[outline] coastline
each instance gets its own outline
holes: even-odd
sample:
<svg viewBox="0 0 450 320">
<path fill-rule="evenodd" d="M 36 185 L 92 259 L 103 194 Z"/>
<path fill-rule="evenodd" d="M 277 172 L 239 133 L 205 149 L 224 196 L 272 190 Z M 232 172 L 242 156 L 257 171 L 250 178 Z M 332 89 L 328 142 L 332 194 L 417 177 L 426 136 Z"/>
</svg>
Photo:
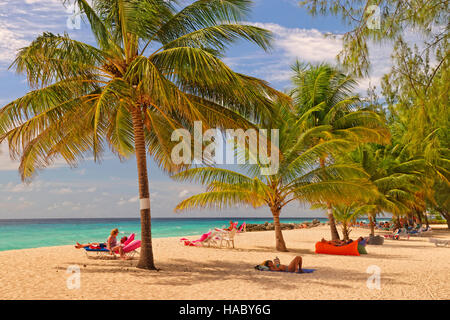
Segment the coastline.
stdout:
<svg viewBox="0 0 450 320">
<path fill-rule="evenodd" d="M 0 267 L 3 271 L 0 275 L 0 299 L 192 299 L 226 299 L 230 300 L 247 299 L 408 299 L 450 299 L 450 293 L 448 261 L 450 261 L 450 250 L 446 248 L 437 248 L 425 238 L 414 238 L 398 241 L 386 240 L 384 246 L 367 246 L 368 255 L 354 256 L 319 255 L 314 253 L 314 243 L 324 237 L 329 237 L 329 229 L 326 225 L 310 229 L 296 229 L 283 232 L 290 252 L 284 253 L 276 252 L 274 248 L 275 238 L 274 231 L 249 232 L 236 237 L 236 249 L 199 248 L 181 246 L 178 242 L 179 237 L 159 238 L 153 240 L 156 264 L 160 272 L 135 269 L 136 259 L 127 261 L 87 259 L 84 253 L 71 246 L 62 246 L 0 251 Z M 303 256 L 304 268 L 317 269 L 313 274 L 294 274 L 256 271 L 253 267 L 265 260 L 279 256 L 284 265 L 297 255 Z M 367 267 L 377 265 L 381 270 L 381 290 L 369 290 L 366 284 L 368 278 Z M 81 283 L 80 289 L 70 290 L 67 286 L 67 268 L 75 265 L 80 268 Z M 450 240 L 450 232 L 442 229 L 432 236 Z M 353 228 L 352 238 L 370 233 L 367 229 Z M 195 240 L 197 236 L 187 237 Z"/>
<path fill-rule="evenodd" d="M 136 233 L 139 239 L 140 229 L 140 218 L 110 219 L 94 219 L 90 218 L 86 219 L 54 219 L 50 220 L 44 219 L 29 219 L 9 221 L 0 221 L 0 252 L 18 249 L 35 248 L 53 246 L 70 245 L 76 242 L 84 243 L 93 242 L 104 242 L 109 234 L 111 229 L 118 228 L 120 232 L 121 236 L 127 236 L 132 233 Z M 175 218 L 165 218 L 163 219 L 153 219 L 152 228 L 152 238 L 182 237 L 202 234 L 215 227 L 228 226 L 230 220 L 244 222 L 248 224 L 257 223 L 262 225 L 267 221 L 272 222 L 267 218 L 211 218 L 207 219 L 185 218 L 179 219 Z M 304 218 L 282 218 L 281 223 L 303 223 L 316 219 Z M 320 220 L 325 221 L 325 217 Z"/>
</svg>

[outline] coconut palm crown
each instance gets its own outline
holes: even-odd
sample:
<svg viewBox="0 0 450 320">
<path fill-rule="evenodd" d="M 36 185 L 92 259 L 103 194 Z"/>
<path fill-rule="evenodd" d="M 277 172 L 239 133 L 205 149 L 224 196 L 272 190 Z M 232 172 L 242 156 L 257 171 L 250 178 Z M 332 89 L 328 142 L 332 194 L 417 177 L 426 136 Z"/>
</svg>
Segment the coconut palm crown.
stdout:
<svg viewBox="0 0 450 320">
<path fill-rule="evenodd" d="M 327 128 L 328 134 L 322 136 L 318 141 L 337 138 L 350 142 L 348 152 L 352 150 L 359 145 L 370 142 L 384 144 L 389 143 L 390 135 L 384 117 L 367 106 L 355 92 L 357 81 L 353 76 L 345 74 L 338 68 L 324 63 L 315 65 L 302 63 L 298 61 L 292 67 L 293 73 L 292 82 L 294 86 L 291 92 L 296 109 L 300 118 L 307 110 L 309 115 L 308 120 L 311 125 Z M 331 202 L 327 203 L 327 208 L 332 240 L 340 238 L 335 224 Z M 328 161 L 334 161 L 329 154 L 324 153 L 319 157 L 322 167 Z"/>
</svg>

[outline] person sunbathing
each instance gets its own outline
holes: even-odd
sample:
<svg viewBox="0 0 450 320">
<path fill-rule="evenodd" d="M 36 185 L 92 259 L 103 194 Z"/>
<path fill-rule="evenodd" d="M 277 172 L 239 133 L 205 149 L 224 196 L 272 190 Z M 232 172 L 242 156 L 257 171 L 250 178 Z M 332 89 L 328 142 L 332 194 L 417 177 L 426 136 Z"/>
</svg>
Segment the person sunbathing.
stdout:
<svg viewBox="0 0 450 320">
<path fill-rule="evenodd" d="M 266 261 L 262 264 L 267 267 L 272 271 L 289 272 L 294 272 L 303 273 L 302 266 L 302 257 L 300 256 L 296 256 L 290 263 L 288 266 L 279 263 L 281 262 L 277 259 L 275 261 L 269 260 Z"/>
<path fill-rule="evenodd" d="M 100 243 L 92 242 L 94 243 L 81 244 L 78 242 L 76 242 L 75 248 L 78 249 L 89 247 L 90 248 L 104 248 L 106 247 L 106 243 Z"/>
<path fill-rule="evenodd" d="M 332 240 L 328 241 L 323 238 L 321 240 L 322 243 L 326 243 L 335 246 L 344 246 L 349 244 L 353 242 L 353 240 L 352 239 L 346 240 L 342 240 L 336 239 L 338 240 Z M 359 239 L 358 240 L 359 242 Z"/>
<path fill-rule="evenodd" d="M 326 243 L 334 246 L 341 246 L 345 244 L 345 241 L 339 240 L 340 239 L 333 240 L 329 240 L 331 241 L 325 240 L 323 237 L 321 240 L 322 243 Z"/>
<path fill-rule="evenodd" d="M 125 259 L 125 255 L 123 249 L 123 245 L 126 241 L 128 237 L 122 237 L 122 238 L 119 245 L 117 242 L 117 236 L 119 232 L 120 231 L 116 228 L 111 231 L 110 235 L 107 240 L 106 243 L 95 243 L 81 244 L 77 242 L 76 243 L 75 248 L 79 249 L 88 247 L 93 248 L 97 247 L 100 248 L 105 248 L 109 250 L 111 254 L 115 253 L 119 253 L 121 259 Z"/>
</svg>

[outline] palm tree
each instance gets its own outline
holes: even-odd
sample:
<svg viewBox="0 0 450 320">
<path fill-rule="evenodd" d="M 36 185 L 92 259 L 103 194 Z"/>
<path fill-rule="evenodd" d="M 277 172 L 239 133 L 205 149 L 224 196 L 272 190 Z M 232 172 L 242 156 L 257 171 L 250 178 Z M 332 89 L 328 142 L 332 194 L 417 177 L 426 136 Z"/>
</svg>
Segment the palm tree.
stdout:
<svg viewBox="0 0 450 320">
<path fill-rule="evenodd" d="M 344 240 L 349 240 L 349 237 L 351 230 L 349 227 L 350 223 L 354 221 L 358 218 L 362 216 L 366 215 L 371 212 L 375 209 L 375 205 L 362 205 L 358 203 L 353 203 L 349 205 L 337 205 L 333 206 L 335 220 L 340 223 L 341 223 L 342 227 L 342 232 Z"/>
<path fill-rule="evenodd" d="M 201 120 L 205 126 L 231 127 L 247 125 L 245 117 L 266 117 L 270 112 L 270 100 L 278 93 L 260 80 L 235 73 L 220 60 L 225 48 L 238 39 L 246 39 L 265 49 L 269 48 L 271 35 L 268 31 L 255 27 L 241 24 L 249 10 L 250 0 L 200 0 L 178 10 L 174 1 L 152 0 L 93 0 L 90 6 L 87 0 L 75 0 L 89 24 L 97 46 L 71 39 L 67 34 L 61 35 L 46 33 L 38 37 L 28 46 L 19 51 L 13 65 L 18 73 L 26 73 L 29 84 L 33 90 L 0 109 L 0 143 L 7 139 L 12 158 L 20 160 L 20 172 L 23 180 L 30 180 L 37 171 L 51 165 L 56 157 L 61 157 L 73 167 L 92 151 L 95 161 L 99 160 L 107 147 L 122 159 L 136 155 L 139 184 L 142 247 L 138 268 L 155 269 L 152 249 L 150 204 L 147 165 L 147 151 L 160 167 L 167 171 L 180 170 L 170 159 L 170 135 L 175 128 L 191 128 L 194 120 Z"/>
<path fill-rule="evenodd" d="M 372 237 L 374 234 L 374 219 L 377 214 L 384 212 L 391 213 L 397 217 L 408 214 L 418 203 L 416 193 L 420 188 L 421 180 L 425 162 L 421 159 L 415 159 L 403 160 L 396 147 L 391 145 L 386 147 L 368 144 L 359 148 L 349 156 L 355 161 L 362 166 L 369 175 L 372 182 L 377 188 L 378 192 L 378 196 L 366 204 L 374 206 L 369 215 Z"/>
<path fill-rule="evenodd" d="M 335 67 L 325 64 L 314 65 L 297 62 L 292 67 L 294 74 L 292 81 L 294 88 L 290 91 L 300 117 L 306 110 L 311 110 L 309 122 L 317 126 L 327 128 L 328 134 L 316 142 L 320 143 L 324 140 L 336 138 L 344 139 L 351 142 L 349 152 L 359 144 L 370 142 L 385 143 L 389 142 L 389 132 L 386 127 L 384 118 L 369 108 L 365 107 L 359 96 L 353 93 L 357 83 L 353 77 L 345 74 Z M 332 203 L 327 202 L 327 211 L 331 232 L 332 240 L 339 239 L 339 234 L 337 230 L 333 214 Z M 332 160 L 329 154 L 324 153 L 319 156 L 321 167 L 325 166 L 326 162 Z"/>
<path fill-rule="evenodd" d="M 327 163 L 322 167 L 319 162 L 320 156 L 325 153 L 332 155 L 339 153 L 342 148 L 348 147 L 349 142 L 340 138 L 322 139 L 319 144 L 315 141 L 328 134 L 327 127 L 310 125 L 308 121 L 310 111 L 306 111 L 299 119 L 291 104 L 275 103 L 273 117 L 264 120 L 264 128 L 273 129 L 279 129 L 279 142 L 278 146 L 271 145 L 272 148 L 278 147 L 279 155 L 279 171 L 272 175 L 262 175 L 260 169 L 265 166 L 259 161 L 255 164 L 240 165 L 240 172 L 227 169 L 209 166 L 193 168 L 178 173 L 171 177 L 178 181 L 188 181 L 202 184 L 206 186 L 206 192 L 192 196 L 182 201 L 176 206 L 175 211 L 181 211 L 196 208 L 212 208 L 219 209 L 236 206 L 251 206 L 255 208 L 266 206 L 270 209 L 274 220 L 276 243 L 276 251 L 287 251 L 280 224 L 280 215 L 283 208 L 293 201 L 303 203 L 350 202 L 359 199 L 369 200 L 374 191 L 373 187 L 367 180 L 367 174 L 359 167 L 355 165 Z M 248 151 L 246 146 L 240 146 Z M 249 155 L 256 159 L 256 155 Z"/>
</svg>

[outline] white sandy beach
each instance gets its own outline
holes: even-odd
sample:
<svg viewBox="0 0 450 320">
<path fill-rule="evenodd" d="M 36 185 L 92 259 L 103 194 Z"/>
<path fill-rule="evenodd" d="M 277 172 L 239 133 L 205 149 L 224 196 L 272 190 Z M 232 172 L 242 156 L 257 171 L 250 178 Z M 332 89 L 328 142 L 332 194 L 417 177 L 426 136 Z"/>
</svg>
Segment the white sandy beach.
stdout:
<svg viewBox="0 0 450 320">
<path fill-rule="evenodd" d="M 352 256 L 318 255 L 314 253 L 314 243 L 324 237 L 329 239 L 329 229 L 326 225 L 315 228 L 283 231 L 290 253 L 277 253 L 274 249 L 274 231 L 246 233 L 236 237 L 236 249 L 184 247 L 178 244 L 178 238 L 153 239 L 157 267 L 162 268 L 160 272 L 140 270 L 133 267 L 137 261 L 87 259 L 83 251 L 70 246 L 17 250 L 0 252 L 0 299 L 215 299 L 433 299 L 450 299 L 450 248 L 437 248 L 425 238 L 414 238 L 398 241 L 386 240 L 384 246 L 367 246 L 368 255 Z M 295 255 L 301 255 L 304 260 L 304 267 L 317 269 L 313 274 L 296 274 L 256 271 L 253 267 L 265 260 L 279 256 L 282 264 L 288 264 Z M 81 288 L 69 290 L 66 285 L 67 267 L 77 264 L 81 270 Z M 366 271 L 371 264 L 381 268 L 381 290 L 368 289 L 366 283 L 369 275 Z M 450 232 L 441 226 L 434 226 L 434 238 L 450 239 Z M 366 236 L 369 230 L 355 228 L 351 235 L 353 239 L 361 235 Z"/>
</svg>

